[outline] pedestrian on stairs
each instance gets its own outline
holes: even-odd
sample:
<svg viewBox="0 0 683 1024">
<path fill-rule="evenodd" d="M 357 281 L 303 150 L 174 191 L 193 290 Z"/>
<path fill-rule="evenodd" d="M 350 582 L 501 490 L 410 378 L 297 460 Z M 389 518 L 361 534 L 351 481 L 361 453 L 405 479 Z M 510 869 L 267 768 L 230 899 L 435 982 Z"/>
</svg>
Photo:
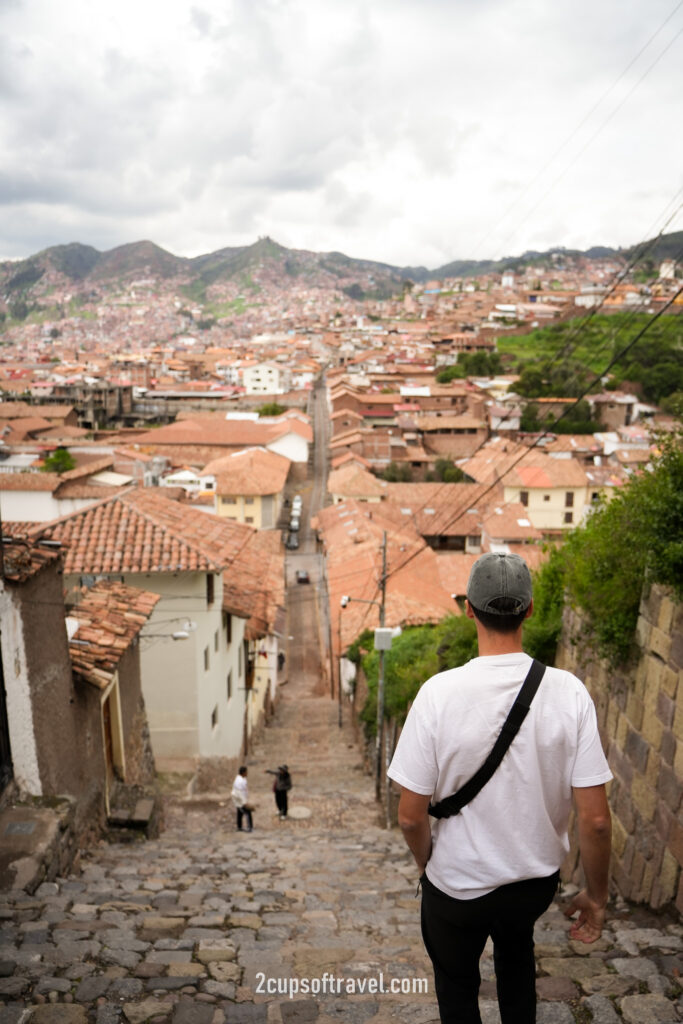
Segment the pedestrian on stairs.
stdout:
<svg viewBox="0 0 683 1024">
<path fill-rule="evenodd" d="M 247 777 L 247 767 L 243 765 L 239 769 L 232 786 L 231 797 L 236 810 L 236 818 L 237 830 L 249 832 L 253 831 L 253 820 L 252 816 L 253 808 L 249 802 L 249 795 Z M 246 821 L 246 828 L 242 826 L 245 819 Z"/>
<path fill-rule="evenodd" d="M 292 786 L 291 776 L 287 764 L 279 766 L 276 770 L 268 769 L 265 772 L 276 776 L 273 785 L 273 789 L 277 811 L 280 819 L 286 819 L 288 814 L 288 793 Z"/>
</svg>

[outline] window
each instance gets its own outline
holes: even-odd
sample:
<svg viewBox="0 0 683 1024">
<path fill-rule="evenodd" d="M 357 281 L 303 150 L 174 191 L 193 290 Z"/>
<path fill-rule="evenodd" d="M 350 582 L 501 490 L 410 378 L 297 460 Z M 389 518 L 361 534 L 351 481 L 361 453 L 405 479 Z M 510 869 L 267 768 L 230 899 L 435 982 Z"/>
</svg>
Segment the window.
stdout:
<svg viewBox="0 0 683 1024">
<path fill-rule="evenodd" d="M 253 496 L 249 497 L 245 497 L 244 502 L 245 500 L 245 504 L 249 505 L 254 504 L 254 500 L 255 500 Z"/>
<path fill-rule="evenodd" d="M 206 593 L 207 605 L 211 606 L 214 602 L 215 597 L 214 586 L 214 577 L 212 573 L 208 573 L 206 579 Z"/>
<path fill-rule="evenodd" d="M 217 652 L 219 648 L 219 634 L 218 630 L 216 630 L 214 636 L 214 650 Z"/>
<path fill-rule="evenodd" d="M 211 714 L 211 725 L 214 730 L 218 723 L 218 706 L 216 705 L 213 710 Z"/>
<path fill-rule="evenodd" d="M 565 512 L 564 517 L 564 521 L 567 525 L 573 523 L 573 514 L 570 510 L 570 512 Z"/>
<path fill-rule="evenodd" d="M 592 503 L 596 503 L 599 499 L 599 492 L 592 492 L 591 495 L 591 501 Z"/>
<path fill-rule="evenodd" d="M 241 680 L 243 673 L 243 660 L 242 649 L 241 644 L 238 650 L 238 675 Z"/>
<path fill-rule="evenodd" d="M 573 508 L 574 504 L 574 492 L 566 492 L 565 497 L 565 508 Z"/>
<path fill-rule="evenodd" d="M 203 654 L 204 662 L 204 667 L 205 671 L 208 671 L 210 666 L 210 661 L 209 648 L 208 646 L 204 648 L 204 656 Z"/>
<path fill-rule="evenodd" d="M 230 613 L 224 613 L 224 626 L 226 634 L 226 640 L 228 645 L 230 645 L 232 637 L 232 624 L 231 617 Z"/>
<path fill-rule="evenodd" d="M 246 516 L 244 521 L 248 524 L 253 524 L 254 520 L 254 516 Z"/>
<path fill-rule="evenodd" d="M 229 670 L 227 677 L 227 700 L 229 701 L 232 696 L 232 670 Z"/>
<path fill-rule="evenodd" d="M 543 497 L 543 501 L 545 502 L 549 502 L 551 500 L 551 496 L 549 494 L 545 494 Z"/>
<path fill-rule="evenodd" d="M 527 507 L 529 503 L 529 492 L 526 490 L 520 492 L 519 498 L 520 502 L 523 506 Z"/>
</svg>

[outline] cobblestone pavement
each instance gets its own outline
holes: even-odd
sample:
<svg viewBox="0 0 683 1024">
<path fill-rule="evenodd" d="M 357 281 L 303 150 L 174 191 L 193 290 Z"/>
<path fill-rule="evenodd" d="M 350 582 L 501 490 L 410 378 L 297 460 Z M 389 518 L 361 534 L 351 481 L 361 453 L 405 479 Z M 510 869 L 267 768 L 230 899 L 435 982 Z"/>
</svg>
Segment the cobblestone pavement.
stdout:
<svg viewBox="0 0 683 1024">
<path fill-rule="evenodd" d="M 0 1024 L 100 1024 L 156 1022 L 174 1024 L 327 1024 L 331 1022 L 423 1024 L 437 1019 L 431 975 L 419 935 L 419 900 L 415 898 L 415 871 L 398 833 L 384 831 L 379 822 L 370 778 L 364 774 L 350 724 L 338 729 L 336 706 L 328 699 L 287 689 L 273 725 L 267 730 L 263 746 L 249 758 L 251 790 L 257 804 L 254 833 L 236 833 L 227 791 L 193 798 L 167 798 L 164 831 L 158 840 L 126 845 L 101 845 L 84 856 L 79 874 L 41 885 L 33 896 L 20 891 L 0 894 Z M 539 1023 L 551 1024 L 679 1021 L 683 1015 L 679 987 L 683 930 L 678 924 L 622 906 L 614 910 L 602 941 L 589 947 L 567 941 L 567 924 L 556 905 L 539 922 L 537 936 Z M 294 777 L 290 820 L 278 821 L 266 768 L 288 762 Z M 483 959 L 481 1005 L 484 1024 L 499 1022 L 489 949 Z M 399 993 L 375 991 L 381 985 L 399 987 Z M 425 978 L 427 994 L 413 990 Z"/>
</svg>

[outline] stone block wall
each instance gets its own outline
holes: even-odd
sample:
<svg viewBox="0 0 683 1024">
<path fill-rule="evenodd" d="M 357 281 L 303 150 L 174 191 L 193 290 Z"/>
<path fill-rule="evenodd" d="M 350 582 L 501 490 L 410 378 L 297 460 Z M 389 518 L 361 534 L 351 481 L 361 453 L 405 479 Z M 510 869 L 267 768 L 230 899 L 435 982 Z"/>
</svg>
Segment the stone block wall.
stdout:
<svg viewBox="0 0 683 1024">
<path fill-rule="evenodd" d="M 614 778 L 608 789 L 613 819 L 613 846 L 612 879 L 624 897 L 657 909 L 673 903 L 683 913 L 683 604 L 675 603 L 666 587 L 652 586 L 643 595 L 637 629 L 638 654 L 633 664 L 623 671 L 615 672 L 574 639 L 580 632 L 581 618 L 571 609 L 566 609 L 556 665 L 576 673 L 585 683 L 595 702 L 602 741 Z M 576 875 L 577 853 L 573 848 L 563 870 L 565 877 Z"/>
</svg>

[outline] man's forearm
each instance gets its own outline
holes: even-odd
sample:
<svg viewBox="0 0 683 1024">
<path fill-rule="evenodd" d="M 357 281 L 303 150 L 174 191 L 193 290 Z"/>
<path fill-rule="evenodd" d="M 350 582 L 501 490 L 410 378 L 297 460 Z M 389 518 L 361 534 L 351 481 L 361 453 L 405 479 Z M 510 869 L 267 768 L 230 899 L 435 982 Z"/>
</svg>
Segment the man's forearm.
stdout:
<svg viewBox="0 0 683 1024">
<path fill-rule="evenodd" d="M 578 832 L 580 855 L 586 882 L 586 891 L 590 898 L 596 902 L 606 904 L 608 895 L 608 877 L 611 848 L 611 830 L 609 822 L 604 823 L 601 827 L 579 821 Z"/>
<path fill-rule="evenodd" d="M 431 831 L 428 820 L 421 822 L 401 825 L 403 836 L 415 860 L 421 875 L 423 873 L 430 856 L 432 843 Z"/>
</svg>

